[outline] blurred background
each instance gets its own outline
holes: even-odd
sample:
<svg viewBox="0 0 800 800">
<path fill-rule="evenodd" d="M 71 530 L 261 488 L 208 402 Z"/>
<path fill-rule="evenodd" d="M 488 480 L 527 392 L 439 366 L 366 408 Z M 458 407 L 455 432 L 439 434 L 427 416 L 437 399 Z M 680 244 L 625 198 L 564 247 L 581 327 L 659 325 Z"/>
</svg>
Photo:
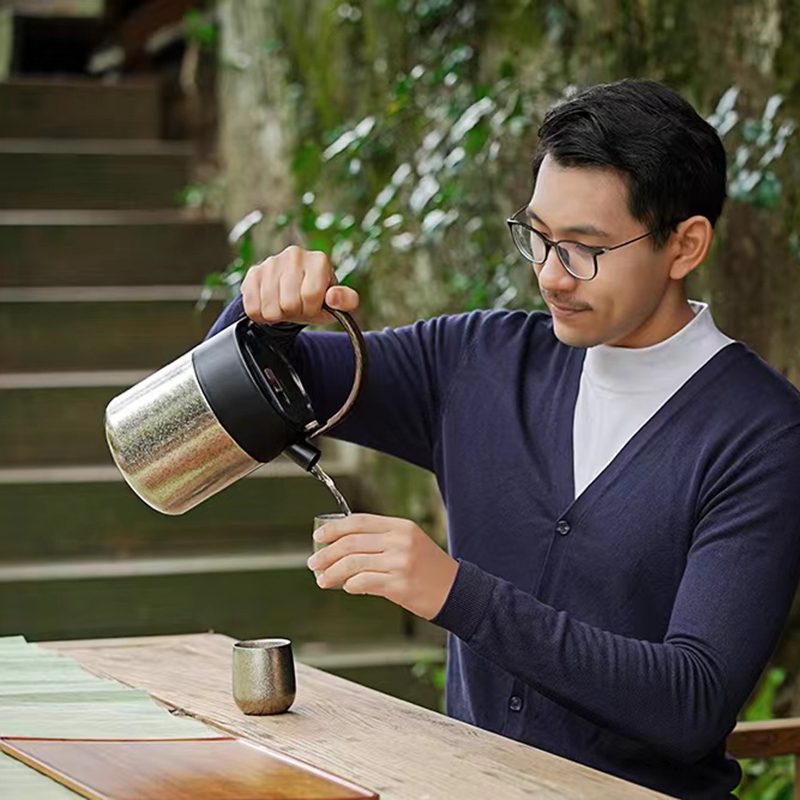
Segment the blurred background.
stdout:
<svg viewBox="0 0 800 800">
<path fill-rule="evenodd" d="M 306 566 L 312 515 L 332 509 L 324 489 L 293 465 L 279 459 L 181 518 L 160 517 L 122 484 L 103 440 L 102 411 L 109 398 L 196 345 L 237 286 L 246 267 L 291 242 L 329 252 L 343 280 L 365 297 L 359 320 L 367 329 L 476 308 L 540 308 L 531 271 L 512 253 L 504 220 L 528 199 L 535 132 L 547 106 L 581 86 L 626 77 L 654 77 L 681 91 L 718 130 L 729 152 L 729 201 L 711 259 L 693 281 L 691 295 L 711 303 L 720 328 L 747 343 L 797 384 L 800 378 L 800 152 L 800 0 L 496 0 L 490 3 L 465 0 L 8 0 L 0 3 L 0 634 L 21 633 L 34 640 L 169 633 L 212 629 L 235 636 L 289 635 L 305 661 L 435 708 L 441 703 L 443 640 L 439 631 L 379 599 L 316 591 Z M 356 509 L 408 516 L 443 542 L 444 516 L 431 476 L 396 461 L 331 442 L 322 461 Z M 800 715 L 800 610 L 792 618 L 745 716 Z M 780 761 L 748 763 L 748 797 L 788 797 L 791 764 Z"/>
</svg>

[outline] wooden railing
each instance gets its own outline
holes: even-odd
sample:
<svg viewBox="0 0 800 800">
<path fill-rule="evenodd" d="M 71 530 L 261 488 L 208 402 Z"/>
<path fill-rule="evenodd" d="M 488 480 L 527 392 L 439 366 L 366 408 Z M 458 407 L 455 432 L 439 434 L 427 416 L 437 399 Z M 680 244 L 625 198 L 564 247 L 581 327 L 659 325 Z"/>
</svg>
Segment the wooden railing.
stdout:
<svg viewBox="0 0 800 800">
<path fill-rule="evenodd" d="M 800 718 L 788 718 L 753 722 L 740 722 L 727 739 L 728 752 L 737 759 L 750 758 L 769 758 L 782 755 L 793 755 L 795 759 L 796 776 L 800 776 Z M 796 780 L 794 792 L 795 800 L 800 800 L 800 780 Z"/>
</svg>

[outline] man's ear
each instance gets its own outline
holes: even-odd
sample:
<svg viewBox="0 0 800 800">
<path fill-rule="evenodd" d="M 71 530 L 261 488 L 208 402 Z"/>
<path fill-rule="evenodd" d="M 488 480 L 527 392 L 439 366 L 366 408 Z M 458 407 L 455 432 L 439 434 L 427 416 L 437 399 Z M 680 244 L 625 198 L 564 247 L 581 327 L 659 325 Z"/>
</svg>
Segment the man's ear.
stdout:
<svg viewBox="0 0 800 800">
<path fill-rule="evenodd" d="M 705 260 L 713 240 L 714 231 L 707 217 L 697 215 L 682 221 L 671 235 L 669 246 L 673 249 L 674 257 L 670 271 L 670 277 L 674 280 L 682 280 Z"/>
</svg>

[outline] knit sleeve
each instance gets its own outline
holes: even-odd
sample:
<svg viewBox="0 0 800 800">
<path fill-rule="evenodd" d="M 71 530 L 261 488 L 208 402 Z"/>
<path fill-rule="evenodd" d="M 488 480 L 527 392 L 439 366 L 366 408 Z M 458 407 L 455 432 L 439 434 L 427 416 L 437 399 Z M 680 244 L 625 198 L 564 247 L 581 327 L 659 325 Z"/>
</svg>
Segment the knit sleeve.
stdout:
<svg viewBox="0 0 800 800">
<path fill-rule="evenodd" d="M 800 426 L 785 430 L 757 448 L 717 486 L 701 511 L 666 635 L 658 642 L 631 639 L 588 625 L 467 562 L 460 562 L 456 580 L 442 610 L 433 621 L 462 639 L 471 649 L 554 701 L 600 726 L 653 746 L 666 755 L 690 763 L 706 754 L 727 736 L 766 663 L 788 616 L 800 572 L 800 522 L 795 509 L 800 490 Z"/>
<path fill-rule="evenodd" d="M 332 437 L 356 443 L 398 457 L 427 469 L 433 470 L 433 454 L 439 434 L 440 411 L 454 375 L 458 371 L 480 320 L 480 315 L 476 313 L 434 318 L 403 327 L 365 333 L 367 352 L 367 371 L 360 395 L 350 415 L 331 432 Z M 336 412 L 348 396 L 354 379 L 354 354 L 347 333 L 304 330 L 298 325 L 269 326 L 275 343 L 288 357 L 308 393 L 318 419 L 323 422 Z M 241 298 L 237 298 L 222 314 L 209 332 L 209 337 L 244 314 Z"/>
</svg>

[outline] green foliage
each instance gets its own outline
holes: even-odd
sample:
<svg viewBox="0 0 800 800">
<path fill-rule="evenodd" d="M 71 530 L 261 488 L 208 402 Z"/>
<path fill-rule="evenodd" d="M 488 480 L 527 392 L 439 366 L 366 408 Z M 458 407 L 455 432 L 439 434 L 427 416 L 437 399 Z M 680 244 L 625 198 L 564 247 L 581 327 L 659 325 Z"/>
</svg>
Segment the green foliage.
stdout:
<svg viewBox="0 0 800 800">
<path fill-rule="evenodd" d="M 521 166 L 503 160 L 504 152 L 520 152 L 520 139 L 529 136 L 539 115 L 540 98 L 516 85 L 512 78 L 500 77 L 490 86 L 476 84 L 468 75 L 472 53 L 468 45 L 456 44 L 433 66 L 415 65 L 409 72 L 399 74 L 383 106 L 372 109 L 372 113 L 325 133 L 319 142 L 304 142 L 295 155 L 291 166 L 302 195 L 298 204 L 270 220 L 275 233 L 291 228 L 293 238 L 308 249 L 325 251 L 336 265 L 339 282 L 362 287 L 364 279 L 377 269 L 415 279 L 414 265 L 435 264 L 438 290 L 415 294 L 417 315 L 454 310 L 536 304 L 530 275 L 508 244 L 503 220 L 523 198 L 509 199 L 510 174 Z M 782 98 L 771 96 L 759 118 L 744 117 L 735 109 L 740 89 L 732 87 L 724 93 L 710 119 L 730 150 L 729 193 L 733 200 L 767 208 L 775 207 L 781 199 L 782 183 L 771 168 L 781 155 L 795 128 L 793 121 L 776 122 Z M 254 262 L 240 253 L 224 272 L 209 277 L 208 287 L 226 287 L 234 295 L 248 266 Z M 202 186 L 187 187 L 187 202 L 203 202 Z"/>
<path fill-rule="evenodd" d="M 487 220 L 494 216 L 494 231 L 513 208 L 498 209 L 490 189 L 502 183 L 499 155 L 503 138 L 519 136 L 531 126 L 521 93 L 505 79 L 490 87 L 478 87 L 458 75 L 458 68 L 471 54 L 467 47 L 455 48 L 436 69 L 428 69 L 420 65 L 398 78 L 386 107 L 341 131 L 322 153 L 322 160 L 330 165 L 325 177 L 343 182 L 356 177 L 377 160 L 386 168 L 386 153 L 394 154 L 391 173 L 371 196 L 353 197 L 350 203 L 357 221 L 331 242 L 331 254 L 338 265 L 340 279 L 369 270 L 378 255 L 397 264 L 427 258 L 437 263 L 437 275 L 444 276 L 449 294 L 457 297 L 456 305 L 469 308 L 488 304 L 505 305 L 517 295 L 507 278 L 508 271 L 518 263 L 501 237 L 485 235 Z M 327 227 L 328 214 L 317 215 L 316 227 Z"/>
<path fill-rule="evenodd" d="M 292 5 L 281 12 L 283 38 L 272 37 L 259 45 L 265 53 L 280 52 L 290 66 L 292 96 L 300 132 L 290 163 L 298 200 L 293 207 L 279 209 L 268 217 L 258 241 L 292 242 L 330 254 L 340 280 L 358 288 L 388 325 L 408 315 L 419 317 L 483 307 L 541 307 L 533 274 L 510 246 L 504 220 L 528 198 L 519 176 L 527 177 L 530 145 L 544 108 L 560 93 L 565 81 L 549 69 L 518 76 L 514 46 L 491 62 L 478 57 L 487 23 L 519 26 L 525 19 L 536 31 L 537 46 L 568 51 L 575 17 L 560 3 L 501 4 L 491 11 L 472 0 L 381 0 L 370 3 L 354 1 L 308 6 L 305 15 Z M 736 86 L 724 93 L 710 119 L 724 138 L 729 154 L 731 199 L 770 209 L 781 201 L 783 186 L 774 167 L 795 127 L 792 122 L 778 122 L 781 96 L 771 97 L 758 117 L 751 118 L 735 109 L 740 91 Z M 210 281 L 235 292 L 245 268 L 240 259 Z M 387 61 L 400 29 L 405 31 L 399 40 L 409 45 L 403 56 Z M 357 58 L 341 57 L 342 40 L 364 52 Z M 340 64 L 347 64 L 349 93 L 342 91 Z M 307 47 L 308 31 L 313 30 L 315 47 Z M 344 109 L 355 112 L 343 122 Z"/>
<path fill-rule="evenodd" d="M 742 759 L 743 779 L 735 793 L 741 800 L 791 800 L 794 796 L 794 757 L 789 755 L 766 759 Z M 745 721 L 765 720 L 774 718 L 775 697 L 778 690 L 785 681 L 786 671 L 780 668 L 773 668 L 766 673 L 758 693 L 744 711 L 742 716 Z"/>
<path fill-rule="evenodd" d="M 197 181 L 186 185 L 179 191 L 176 197 L 177 205 L 196 210 L 217 209 L 222 205 L 223 200 L 221 187 L 213 181 Z"/>
<path fill-rule="evenodd" d="M 235 250 L 235 255 L 224 271 L 211 273 L 206 277 L 197 308 L 201 311 L 218 290 L 223 290 L 229 300 L 238 295 L 242 279 L 249 268 L 258 261 L 253 240 L 253 230 L 263 219 L 263 215 L 260 211 L 255 210 L 236 223 L 229 234 L 228 240 Z"/>
<path fill-rule="evenodd" d="M 210 15 L 199 10 L 190 10 L 184 16 L 183 21 L 186 41 L 196 44 L 202 49 L 210 51 L 214 50 L 217 44 L 218 38 L 218 26 L 215 20 Z"/>
<path fill-rule="evenodd" d="M 726 143 L 730 158 L 728 182 L 728 192 L 731 199 L 762 208 L 774 208 L 780 203 L 783 185 L 771 166 L 784 152 L 788 140 L 796 129 L 794 121 L 784 121 L 778 124 L 776 118 L 783 101 L 781 95 L 772 95 L 766 102 L 761 116 L 757 118 L 742 118 L 735 108 L 740 91 L 735 85 L 724 93 L 709 120 Z"/>
<path fill-rule="evenodd" d="M 503 60 L 493 82 L 477 80 L 475 52 L 468 42 L 475 25 L 475 4 L 450 0 L 386 0 L 400 20 L 422 35 L 415 65 L 395 75 L 388 92 L 365 114 L 303 142 L 291 162 L 300 202 L 269 221 L 275 234 L 290 227 L 293 239 L 305 247 L 327 252 L 336 266 L 338 280 L 364 288 L 372 279 L 415 298 L 415 315 L 534 302 L 532 273 L 510 247 L 504 221 L 526 198 L 512 195 L 509 188 L 528 164 L 508 161 L 508 153 L 520 152 L 520 139 L 531 136 L 542 102 L 533 90 L 527 91 L 514 80 L 513 66 Z M 245 267 L 232 265 L 224 274 L 211 279 L 234 290 Z M 427 279 L 434 267 L 436 280 Z"/>
<path fill-rule="evenodd" d="M 474 7 L 445 0 L 415 3 L 408 1 L 395 4 L 416 29 L 426 25 L 434 45 L 421 48 L 417 65 L 397 76 L 383 105 L 371 109 L 371 113 L 327 134 L 313 193 L 347 207 L 355 222 L 330 240 L 330 252 L 341 280 L 357 280 L 379 264 L 397 277 L 404 274 L 412 281 L 434 263 L 441 290 L 426 298 L 416 293 L 418 315 L 450 309 L 508 305 L 518 294 L 508 275 L 511 270 L 522 266 L 507 246 L 502 220 L 513 210 L 514 203 L 503 195 L 507 174 L 499 154 L 520 149 L 503 145 L 528 133 L 535 117 L 532 100 L 505 76 L 486 86 L 473 77 L 474 51 L 465 41 L 474 22 Z M 316 211 L 318 222 L 328 223 L 329 213 Z"/>
<path fill-rule="evenodd" d="M 425 684 L 433 687 L 438 692 L 438 710 L 444 714 L 446 710 L 445 705 L 445 695 L 446 667 L 439 661 L 435 661 L 427 659 L 421 659 L 414 664 L 411 671 L 414 678 Z"/>
<path fill-rule="evenodd" d="M 758 692 L 742 714 L 742 719 L 749 722 L 773 719 L 775 703 L 777 692 L 786 679 L 786 671 L 777 667 L 769 670 L 764 676 Z"/>
</svg>

